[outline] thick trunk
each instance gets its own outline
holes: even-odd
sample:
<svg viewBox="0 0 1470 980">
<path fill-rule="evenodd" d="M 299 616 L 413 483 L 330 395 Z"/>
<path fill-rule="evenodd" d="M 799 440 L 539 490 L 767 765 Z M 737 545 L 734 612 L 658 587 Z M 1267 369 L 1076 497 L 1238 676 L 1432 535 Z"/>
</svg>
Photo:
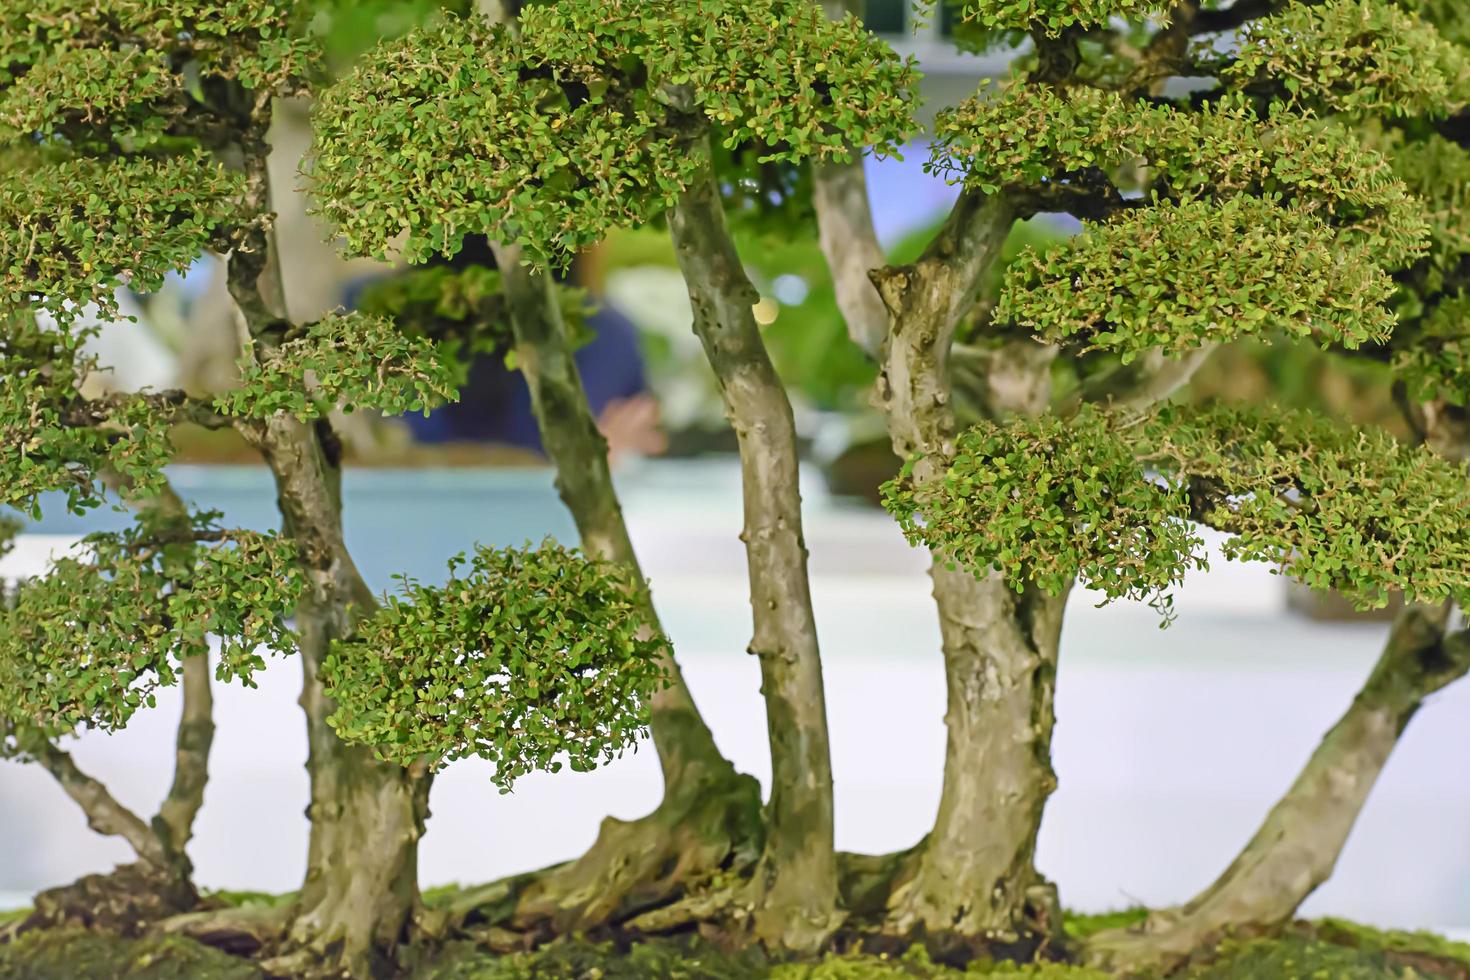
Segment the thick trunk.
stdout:
<svg viewBox="0 0 1470 980">
<path fill-rule="evenodd" d="M 417 905 L 417 843 L 423 832 L 430 781 L 424 772 L 379 761 L 370 748 L 344 745 L 326 722 L 334 708 L 319 679 L 319 670 L 333 640 L 351 635 L 357 620 L 375 607 L 374 599 L 356 568 L 342 538 L 338 470 L 316 428 L 278 415 L 255 435 L 275 478 L 284 528 L 300 550 L 309 585 L 295 617 L 304 679 L 300 702 L 307 720 L 311 831 L 306 875 L 287 935 L 290 952 L 276 964 L 329 974 L 343 971 L 354 977 L 389 975 L 393 951 L 404 938 Z"/>
<path fill-rule="evenodd" d="M 1055 891 L 1034 868 L 1035 843 L 1044 805 L 1055 784 L 1050 755 L 1057 648 L 1066 596 L 1048 597 L 1029 589 L 1018 595 L 993 576 L 979 579 L 936 556 L 931 570 L 945 656 L 948 695 L 945 779 L 935 826 L 889 898 L 886 928 L 901 935 L 922 935 L 941 951 L 972 951 L 1027 958 L 1060 935 L 1061 919 Z M 1005 202 L 966 194 L 927 253 L 915 265 L 879 272 L 874 276 L 892 321 L 882 353 L 879 394 L 895 452 L 901 457 L 924 454 L 913 474 L 918 484 L 942 477 L 944 459 L 951 455 L 956 425 L 947 363 L 956 326 L 971 307 L 989 268 L 997 261 L 1013 220 Z M 1044 412 L 1050 394 L 1046 379 L 1054 351 L 1033 343 L 1015 351 L 1000 351 L 985 363 L 985 410 L 995 415 Z"/>
<path fill-rule="evenodd" d="M 665 783 L 665 799 L 653 814 L 632 822 L 607 818 L 595 846 L 578 860 L 537 878 L 520 897 L 512 922 L 524 927 L 548 921 L 557 932 L 576 931 L 619 920 L 666 900 L 753 852 L 760 842 L 759 787 L 753 778 L 738 774 L 720 752 L 689 691 L 670 649 L 663 649 L 662 662 L 671 683 L 652 700 L 651 728 Z M 583 549 L 590 555 L 629 565 L 643 580 L 611 477 L 606 446 L 593 418 L 549 277 L 525 265 L 519 247 L 497 246 L 497 257 L 511 310 L 518 366 L 527 379 L 545 451 L 556 468 L 558 491 L 578 527 Z M 645 586 L 647 620 L 657 628 L 657 616 Z"/>
<path fill-rule="evenodd" d="M 808 950 L 821 945 L 839 923 L 836 858 L 833 848 L 832 778 L 823 684 L 802 529 L 795 427 L 790 403 L 767 353 L 752 311 L 756 297 L 729 234 L 713 176 L 708 173 L 686 191 L 668 218 L 694 312 L 694 326 L 716 375 L 728 416 L 738 438 L 742 468 L 745 524 L 742 536 L 747 552 L 754 632 L 750 650 L 760 658 L 773 772 L 767 815 L 767 836 L 754 887 L 753 932 L 763 943 Z"/>
<path fill-rule="evenodd" d="M 901 935 L 923 935 L 943 953 L 951 946 L 1028 960 L 1061 935 L 1056 890 L 1034 870 L 1035 846 L 1045 803 L 1057 784 L 1050 760 L 1058 644 L 1066 596 L 1049 597 L 1031 588 L 1018 595 L 996 576 L 980 579 L 936 561 L 930 571 L 940 612 L 948 691 L 946 720 L 947 736 L 943 789 L 935 825 L 919 853 L 912 875 L 893 890 L 888 907 L 888 927 Z"/>
<path fill-rule="evenodd" d="M 1445 613 L 1412 606 L 1399 615 L 1382 656 L 1351 706 L 1325 737 L 1295 781 L 1239 856 L 1210 887 L 1180 909 L 1155 912 L 1138 930 L 1101 932 L 1088 943 L 1089 958 L 1124 967 L 1170 967 L 1227 932 L 1268 929 L 1287 921 L 1306 898 L 1329 877 L 1357 817 L 1402 734 L 1424 699 L 1470 671 L 1470 634 L 1463 632 L 1446 638 L 1442 631 Z"/>
</svg>

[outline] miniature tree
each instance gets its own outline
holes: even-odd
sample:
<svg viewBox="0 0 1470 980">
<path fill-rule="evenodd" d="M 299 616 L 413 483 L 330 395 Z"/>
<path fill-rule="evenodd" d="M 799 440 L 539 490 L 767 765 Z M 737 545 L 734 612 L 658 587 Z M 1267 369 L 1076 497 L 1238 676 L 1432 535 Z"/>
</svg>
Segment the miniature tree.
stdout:
<svg viewBox="0 0 1470 980">
<path fill-rule="evenodd" d="M 768 358 L 751 309 L 756 298 L 733 245 L 713 167 L 711 140 L 762 143 L 772 161 L 845 156 L 849 142 L 886 147 L 903 135 L 908 119 L 911 71 L 852 24 L 831 25 L 805 0 L 764 0 L 759 3 L 563 3 L 526 8 L 515 28 L 478 19 L 451 22 L 373 53 L 323 103 L 317 116 L 316 193 L 354 251 L 380 255 L 397 240 L 409 259 L 455 249 L 464 233 L 484 233 L 503 243 L 498 254 L 517 344 L 564 497 L 593 551 L 632 565 L 634 558 L 602 460 L 604 449 L 585 404 L 547 277 L 525 263 L 558 262 L 615 226 L 667 219 L 690 293 L 696 324 L 740 443 L 754 629 L 751 651 L 760 656 L 775 778 L 752 882 L 716 898 L 693 897 L 686 911 L 706 906 L 728 917 L 748 917 L 755 937 L 781 947 L 816 949 L 840 923 L 825 708 L 801 531 L 795 431 L 789 402 Z M 669 841 L 660 813 L 639 829 L 609 826 L 590 857 L 532 892 L 522 917 L 545 909 L 559 922 L 587 924 L 622 910 L 630 883 L 613 878 L 623 867 L 652 880 L 655 895 L 729 863 L 731 828 L 748 826 L 747 794 L 711 743 L 684 691 L 666 695 L 669 723 L 654 728 L 667 782 L 664 812 L 684 820 L 705 783 L 734 787 L 715 798 L 715 812 Z M 649 859 L 692 861 L 665 884 Z M 769 51 L 771 29 L 780 30 L 784 48 Z"/>
<path fill-rule="evenodd" d="M 964 4 L 967 43 L 986 48 L 1029 35 L 1022 78 L 940 115 L 930 167 L 964 185 L 950 220 L 916 264 L 881 269 L 860 168 L 818 170 L 816 206 L 850 334 L 880 361 L 879 397 L 897 453 L 911 460 L 888 499 L 912 539 L 930 545 L 950 690 L 945 788 L 933 834 L 898 869 L 888 902 L 889 926 L 1025 952 L 1059 939 L 1055 891 L 1034 871 L 1033 852 L 1043 805 L 1055 782 L 1049 751 L 1057 644 L 1066 594 L 1078 578 L 1110 597 L 1154 597 L 1167 613 L 1167 590 L 1204 557 L 1185 520 L 1204 521 L 1232 534 L 1228 554 L 1270 560 L 1315 587 L 1342 587 L 1372 605 L 1397 588 L 1428 602 L 1464 601 L 1464 522 L 1444 515 L 1409 528 L 1407 515 L 1463 513 L 1466 487 L 1455 467 L 1369 434 L 1346 434 L 1322 419 L 1265 413 L 1155 411 L 1216 345 L 1244 336 L 1301 338 L 1352 350 L 1385 343 L 1393 327 L 1391 271 L 1422 262 L 1429 216 L 1382 156 L 1343 120 L 1310 114 L 1445 115 L 1470 97 L 1464 55 L 1427 24 L 1390 5 L 1355 1 L 1316 5 L 1239 3 L 1221 10 L 1194 3 Z M 1227 928 L 1282 922 L 1327 872 L 1386 752 L 1421 699 L 1466 671 L 1462 646 L 1424 640 L 1416 621 L 1401 623 L 1375 676 L 1223 886 L 1231 896 L 1181 931 L 1191 948 Z M 1085 222 L 1082 233 L 1048 253 L 1024 255 L 1000 277 L 999 252 L 1014 221 L 1041 212 L 1069 212 Z M 953 407 L 953 363 L 963 356 L 986 420 L 961 435 Z M 1330 773 L 1364 755 L 1352 799 L 1330 795 Z M 1331 824 L 1302 874 L 1299 835 L 1330 814 Z M 1178 76 L 1215 82 L 1170 96 L 1163 83 Z M 1156 959 L 1160 947 L 1145 942 L 1123 958 Z M 1191 43 L 1201 37 L 1230 42 L 1228 52 Z M 1113 937 L 1099 938 L 1099 956 L 1111 955 Z"/>
<path fill-rule="evenodd" d="M 273 99 L 303 92 L 316 76 L 314 42 L 290 4 L 117 2 L 73 10 L 69 4 L 37 0 L 7 7 L 0 17 L 0 135 L 8 156 L 0 190 L 0 287 L 4 503 L 35 510 L 43 493 L 61 492 L 73 510 L 103 503 L 107 481 L 139 505 L 137 530 L 89 540 L 89 555 L 58 563 L 49 575 L 23 588 L 0 628 L 5 748 L 48 764 L 104 831 L 123 834 L 144 859 L 183 875 L 187 827 L 201 791 L 207 743 L 188 761 L 188 783 L 150 829 L 116 807 L 59 755 L 54 741 L 78 726 L 113 729 L 206 656 L 208 634 L 219 638 L 217 678 L 246 678 L 261 665 L 261 646 L 301 653 L 309 748 L 311 835 L 305 884 L 279 922 L 257 923 L 281 971 L 376 976 L 409 933 L 417 899 L 416 858 L 433 770 L 470 752 L 493 759 L 504 785 L 531 767 L 590 766 L 628 746 L 647 723 L 647 700 L 665 683 L 645 602 L 620 568 L 558 548 L 474 552 L 469 573 L 438 589 L 407 583 L 404 595 L 381 606 L 359 575 L 342 538 L 339 447 L 324 416 L 331 407 L 400 413 L 452 397 L 456 366 L 431 339 L 407 337 L 382 318 L 334 314 L 307 324 L 289 319 L 270 226 L 271 188 L 266 165 Z M 146 292 L 207 249 L 225 253 L 244 346 L 241 387 L 221 395 L 161 392 L 87 400 L 76 385 L 91 366 L 79 353 L 78 313 L 88 302 L 111 314 L 119 285 Z M 170 503 L 160 471 L 171 455 L 167 427 L 183 418 L 234 429 L 259 452 L 275 477 L 283 522 L 280 536 L 225 530 Z M 327 678 L 353 678 L 364 705 L 423 727 L 379 750 L 346 744 L 336 733 L 376 733 L 379 719 L 336 707 L 323 686 Z M 500 595 L 515 595 L 492 637 L 475 629 L 475 612 Z M 196 698 L 186 714 L 181 743 L 200 727 L 208 705 Z M 32 312 L 48 314 L 55 328 L 37 327 Z"/>
</svg>

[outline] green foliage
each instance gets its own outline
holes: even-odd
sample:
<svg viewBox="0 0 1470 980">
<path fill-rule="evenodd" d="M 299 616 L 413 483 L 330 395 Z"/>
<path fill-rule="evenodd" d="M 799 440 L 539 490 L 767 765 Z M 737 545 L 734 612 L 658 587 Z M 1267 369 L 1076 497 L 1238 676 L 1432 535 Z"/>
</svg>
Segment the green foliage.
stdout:
<svg viewBox="0 0 1470 980">
<path fill-rule="evenodd" d="M 961 9 L 963 19 L 976 21 L 990 29 L 1027 31 L 1040 30 L 1054 37 L 1069 27 L 1096 27 L 1105 25 L 1115 17 L 1139 17 L 1160 12 L 1168 6 L 1156 0 L 965 0 Z"/>
<path fill-rule="evenodd" d="M 573 771 L 585 771 L 620 755 L 646 731 L 649 699 L 667 680 L 657 660 L 665 641 L 650 628 L 635 581 L 625 566 L 588 559 L 549 540 L 536 549 L 478 549 L 451 562 L 449 583 L 433 588 L 405 578 L 402 591 L 361 624 L 353 639 L 335 644 L 322 673 L 339 708 L 329 721 L 345 741 L 375 745 L 383 757 L 406 765 L 423 758 L 438 766 L 474 755 L 494 762 L 496 783 L 507 791 L 518 777 L 534 770 L 560 771 L 564 755 Z"/>
<path fill-rule="evenodd" d="M 1433 133 L 1424 134 L 1412 139 L 1399 130 L 1378 131 L 1373 134 L 1390 160 L 1393 169 L 1414 196 L 1424 203 L 1428 218 L 1431 242 L 1429 256 L 1436 270 L 1457 270 L 1460 256 L 1470 251 L 1470 150 Z"/>
<path fill-rule="evenodd" d="M 125 939 L 101 933 L 76 930 L 38 930 L 29 932 L 0 947 L 0 980 L 153 980 L 263 980 L 264 974 L 248 961 L 178 936 Z"/>
<path fill-rule="evenodd" d="M 1410 341 L 1398 346 L 1394 353 L 1393 365 L 1396 373 L 1405 383 L 1413 397 L 1423 399 L 1441 398 L 1462 405 L 1470 404 L 1470 296 L 1462 291 L 1440 301 L 1431 312 L 1418 323 Z"/>
<path fill-rule="evenodd" d="M 1226 98 L 1195 112 L 1126 98 L 1115 92 L 1083 87 L 1065 90 L 1025 84 L 1012 86 L 997 96 L 975 97 L 940 115 L 927 169 L 982 192 L 1068 183 L 1090 167 L 1104 171 L 1129 190 L 1128 176 L 1142 172 L 1149 174 L 1148 191 L 1162 198 L 1201 197 L 1224 199 L 1241 194 L 1274 195 L 1321 215 L 1347 240 L 1373 249 L 1377 263 L 1390 268 L 1410 262 L 1425 249 L 1427 215 L 1385 157 L 1362 144 L 1360 135 L 1346 128 L 1281 110 L 1263 121 L 1242 98 Z"/>
<path fill-rule="evenodd" d="M 35 167 L 0 172 L 0 316 L 32 305 L 65 320 L 76 317 L 82 304 L 96 302 L 105 315 L 116 314 L 115 291 L 122 284 L 143 292 L 158 288 L 167 272 L 185 269 L 207 246 L 228 246 L 217 235 L 232 218 L 242 186 L 241 179 L 200 154 L 163 158 L 77 159 Z"/>
<path fill-rule="evenodd" d="M 1404 446 L 1379 429 L 1343 427 L 1334 420 L 1308 413 L 1218 406 L 1201 410 L 1165 409 L 1146 430 L 1143 455 L 1191 494 L 1193 510 L 1205 523 L 1230 533 L 1223 550 L 1233 560 L 1268 562 L 1312 588 L 1338 590 L 1360 607 L 1382 607 L 1394 590 L 1422 602 L 1470 599 L 1470 531 L 1462 517 L 1470 510 L 1470 489 L 1460 468 L 1423 447 Z"/>
<path fill-rule="evenodd" d="M 290 651 L 295 643 L 284 621 L 298 600 L 304 582 L 291 547 L 273 534 L 220 530 L 213 514 L 199 514 L 184 526 L 159 522 L 144 514 L 137 525 L 121 533 L 96 533 L 85 538 L 81 551 L 56 561 L 48 574 L 22 584 L 12 606 L 0 613 L 0 718 L 17 727 L 54 738 L 82 726 L 110 731 L 122 728 L 138 708 L 153 705 L 155 689 L 177 682 L 177 666 L 185 657 L 206 655 L 211 634 L 219 638 L 217 677 L 222 680 L 239 679 L 248 685 L 252 674 L 265 666 L 259 649 Z"/>
<path fill-rule="evenodd" d="M 1051 342 L 1079 341 L 1091 348 L 1119 350 L 1125 358 L 1152 346 L 1177 351 L 1270 329 L 1351 348 L 1388 338 L 1395 320 L 1385 305 L 1394 292 L 1393 282 L 1364 250 L 1345 246 L 1328 226 L 1300 207 L 1284 207 L 1272 198 L 1239 197 L 1217 203 L 1198 199 L 1128 210 L 1041 254 L 1025 254 L 1007 271 L 995 315 L 1000 322 L 1014 323 Z"/>
<path fill-rule="evenodd" d="M 301 34 L 300 6 L 285 0 L 98 0 L 81 6 L 68 0 L 11 0 L 0 13 L 0 86 L 61 49 L 86 47 L 104 49 L 132 47 L 159 52 L 179 64 L 188 63 L 203 77 L 238 79 L 251 89 L 275 90 L 310 71 L 313 47 Z"/>
<path fill-rule="evenodd" d="M 458 374 L 454 365 L 428 338 L 407 336 L 385 318 L 357 313 L 334 314 L 288 333 L 283 341 L 270 347 L 258 341 L 240 360 L 241 386 L 217 396 L 216 407 L 222 414 L 263 418 L 285 411 L 302 420 L 316 419 L 335 406 L 347 411 L 368 407 L 390 415 L 424 410 L 457 397 Z"/>
<path fill-rule="evenodd" d="M 884 503 L 912 544 L 923 544 L 981 577 L 993 569 L 1004 573 L 1018 590 L 1029 581 L 1055 596 L 1079 578 L 1109 598 L 1160 598 L 1180 582 L 1188 568 L 1205 566 L 1203 543 L 1188 522 L 1188 500 L 1173 487 L 1144 479 L 1131 441 L 1122 435 L 1115 419 L 1089 406 L 1071 420 L 1052 415 L 976 425 L 956 438 L 954 454 L 941 478 L 915 486 L 912 477 L 919 459 L 909 459 L 898 477 L 883 486 Z"/>
<path fill-rule="evenodd" d="M 182 111 L 183 81 L 156 52 L 138 49 L 65 48 L 32 66 L 15 84 L 0 90 L 0 142 L 11 142 L 31 137 L 66 136 L 72 144 L 91 149 L 96 130 L 111 138 L 96 149 L 104 149 L 111 140 L 126 140 L 137 146 L 153 142 L 165 131 L 168 117 Z"/>
<path fill-rule="evenodd" d="M 682 0 L 661 4 L 581 0 L 524 10 L 519 37 L 469 19 L 415 32 L 370 54 L 351 77 L 325 94 L 317 114 L 316 187 L 324 209 L 354 252 L 383 256 L 405 230 L 404 254 L 419 261 L 433 251 L 450 252 L 468 232 L 521 242 L 542 258 L 559 259 L 599 239 L 611 228 L 641 224 L 666 210 L 703 166 L 703 133 L 715 128 L 728 145 L 755 140 L 768 147 L 764 160 L 846 157 L 849 143 L 886 148 L 903 138 L 909 127 L 913 70 L 853 22 L 831 23 L 808 0 Z"/>
<path fill-rule="evenodd" d="M 1290 3 L 1274 15 L 1252 21 L 1244 27 L 1236 61 L 1224 72 L 1224 79 L 1237 85 L 1268 88 L 1289 103 L 1355 115 L 1378 114 L 1393 116 L 1447 115 L 1470 101 L 1470 62 L 1465 52 L 1439 35 L 1433 25 L 1384 0 L 1328 0 L 1322 4 Z"/>
<path fill-rule="evenodd" d="M 76 387 L 93 365 L 79 354 L 79 345 L 86 335 L 43 329 L 27 314 L 0 315 L 0 487 L 0 504 L 35 511 L 38 495 L 52 491 L 65 491 L 69 509 L 76 512 L 102 502 L 96 474 L 105 468 L 121 474 L 145 491 L 156 486 L 172 452 L 167 436 L 169 413 L 149 396 L 118 396 L 102 400 L 85 400 Z"/>
<path fill-rule="evenodd" d="M 1462 516 L 1470 510 L 1470 488 L 1455 465 L 1420 447 L 1405 447 L 1380 430 L 1348 428 L 1311 413 L 1219 406 L 1166 408 L 1144 419 L 1121 419 L 1089 407 L 1067 421 L 1052 416 L 978 425 L 959 437 L 943 478 L 914 487 L 912 460 L 899 478 L 884 486 L 885 502 L 911 542 L 925 544 L 980 575 L 997 569 L 1019 588 L 1029 581 L 1054 594 L 1076 577 L 1110 598 L 1152 596 L 1167 615 L 1167 592 L 1189 569 L 1205 566 L 1202 541 L 1184 521 L 1188 517 L 1229 533 L 1222 550 L 1232 560 L 1264 561 L 1313 588 L 1338 590 L 1361 607 L 1383 606 L 1395 590 L 1423 602 L 1470 598 L 1470 535 Z"/>
</svg>

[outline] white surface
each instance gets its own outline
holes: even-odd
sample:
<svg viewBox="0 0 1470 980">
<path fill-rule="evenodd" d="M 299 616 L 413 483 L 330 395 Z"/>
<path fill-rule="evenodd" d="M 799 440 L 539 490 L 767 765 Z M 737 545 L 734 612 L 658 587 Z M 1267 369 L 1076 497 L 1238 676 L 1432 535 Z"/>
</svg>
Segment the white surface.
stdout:
<svg viewBox="0 0 1470 980">
<path fill-rule="evenodd" d="M 1213 878 L 1250 834 L 1367 673 L 1387 627 L 1314 625 L 1285 616 L 1280 582 L 1263 570 L 1216 563 L 1216 571 L 1192 578 L 1178 599 L 1179 622 L 1162 632 L 1153 613 L 1138 607 L 1095 608 L 1085 594 L 1073 598 L 1064 635 L 1055 752 L 1060 782 L 1042 831 L 1040 863 L 1059 883 L 1068 906 L 1085 910 L 1182 900 Z M 928 828 L 937 802 L 942 761 L 944 696 L 937 633 L 922 555 L 907 548 L 884 514 L 835 506 L 808 486 L 808 534 L 833 736 L 839 847 L 872 853 L 909 846 Z M 1459 774 L 1470 733 L 1470 684 L 1439 695 L 1415 720 L 1364 813 L 1335 875 L 1304 910 L 1392 926 L 1470 928 L 1470 786 Z M 629 496 L 626 513 L 690 684 L 725 753 L 765 782 L 769 772 L 757 664 L 742 652 L 750 634 L 734 473 L 718 486 Z M 192 854 L 204 885 L 284 891 L 298 885 L 306 844 L 304 746 L 295 663 L 281 662 L 268 669 L 259 691 L 220 690 L 213 776 Z M 498 794 L 478 764 L 458 764 L 436 782 L 421 863 L 424 884 L 482 881 L 574 856 L 592 841 L 603 816 L 635 817 L 656 805 L 660 790 L 655 755 L 646 749 L 598 773 L 528 777 L 510 797 Z M 3 763 L 0 779 L 0 890 L 23 893 L 125 860 L 125 847 L 94 835 L 47 775 L 34 768 Z M 80 764 L 106 780 L 122 801 L 149 812 L 167 786 L 177 702 L 167 699 L 118 737 L 83 737 L 74 748 Z"/>
</svg>

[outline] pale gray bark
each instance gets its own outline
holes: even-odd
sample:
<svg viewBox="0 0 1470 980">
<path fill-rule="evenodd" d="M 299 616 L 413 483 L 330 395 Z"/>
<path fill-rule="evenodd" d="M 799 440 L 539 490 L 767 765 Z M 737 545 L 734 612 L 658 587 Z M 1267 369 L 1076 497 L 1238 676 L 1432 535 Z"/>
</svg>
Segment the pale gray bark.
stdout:
<svg viewBox="0 0 1470 980">
<path fill-rule="evenodd" d="M 1118 409 L 1141 411 L 1166 400 L 1185 387 L 1218 347 L 1216 343 L 1208 343 L 1181 354 L 1171 355 L 1157 349 L 1142 352 L 1130 365 L 1124 365 L 1098 378 L 1083 389 L 1083 396 L 1086 400 L 1105 404 Z"/>
<path fill-rule="evenodd" d="M 730 236 L 713 176 L 708 170 L 687 189 L 669 215 L 671 231 L 693 309 L 694 325 L 715 375 L 740 447 L 745 517 L 742 539 L 746 545 L 754 625 L 751 651 L 760 657 L 773 771 L 765 848 L 756 875 L 751 916 L 754 934 L 767 944 L 794 949 L 816 949 L 839 924 L 836 860 L 833 848 L 832 779 L 824 692 L 802 527 L 795 426 L 789 400 L 770 360 L 751 308 L 757 299 Z"/>
<path fill-rule="evenodd" d="M 664 647 L 660 658 L 671 683 L 652 698 L 650 726 L 664 776 L 665 796 L 657 811 L 638 821 L 605 820 L 596 845 L 575 862 L 551 870 L 532 882 L 519 897 L 513 922 L 524 925 L 549 918 L 560 933 L 620 920 L 635 911 L 667 899 L 699 878 L 727 864 L 733 851 L 752 849 L 760 835 L 759 786 L 752 777 L 740 775 L 720 752 L 683 679 L 671 649 Z M 628 565 L 636 575 L 646 618 L 654 629 L 661 629 L 611 479 L 606 445 L 590 409 L 550 277 L 526 264 L 519 246 L 498 245 L 495 250 L 512 319 L 518 368 L 526 376 L 545 451 L 556 468 L 558 491 L 578 527 L 583 549 L 590 555 Z"/>
</svg>

